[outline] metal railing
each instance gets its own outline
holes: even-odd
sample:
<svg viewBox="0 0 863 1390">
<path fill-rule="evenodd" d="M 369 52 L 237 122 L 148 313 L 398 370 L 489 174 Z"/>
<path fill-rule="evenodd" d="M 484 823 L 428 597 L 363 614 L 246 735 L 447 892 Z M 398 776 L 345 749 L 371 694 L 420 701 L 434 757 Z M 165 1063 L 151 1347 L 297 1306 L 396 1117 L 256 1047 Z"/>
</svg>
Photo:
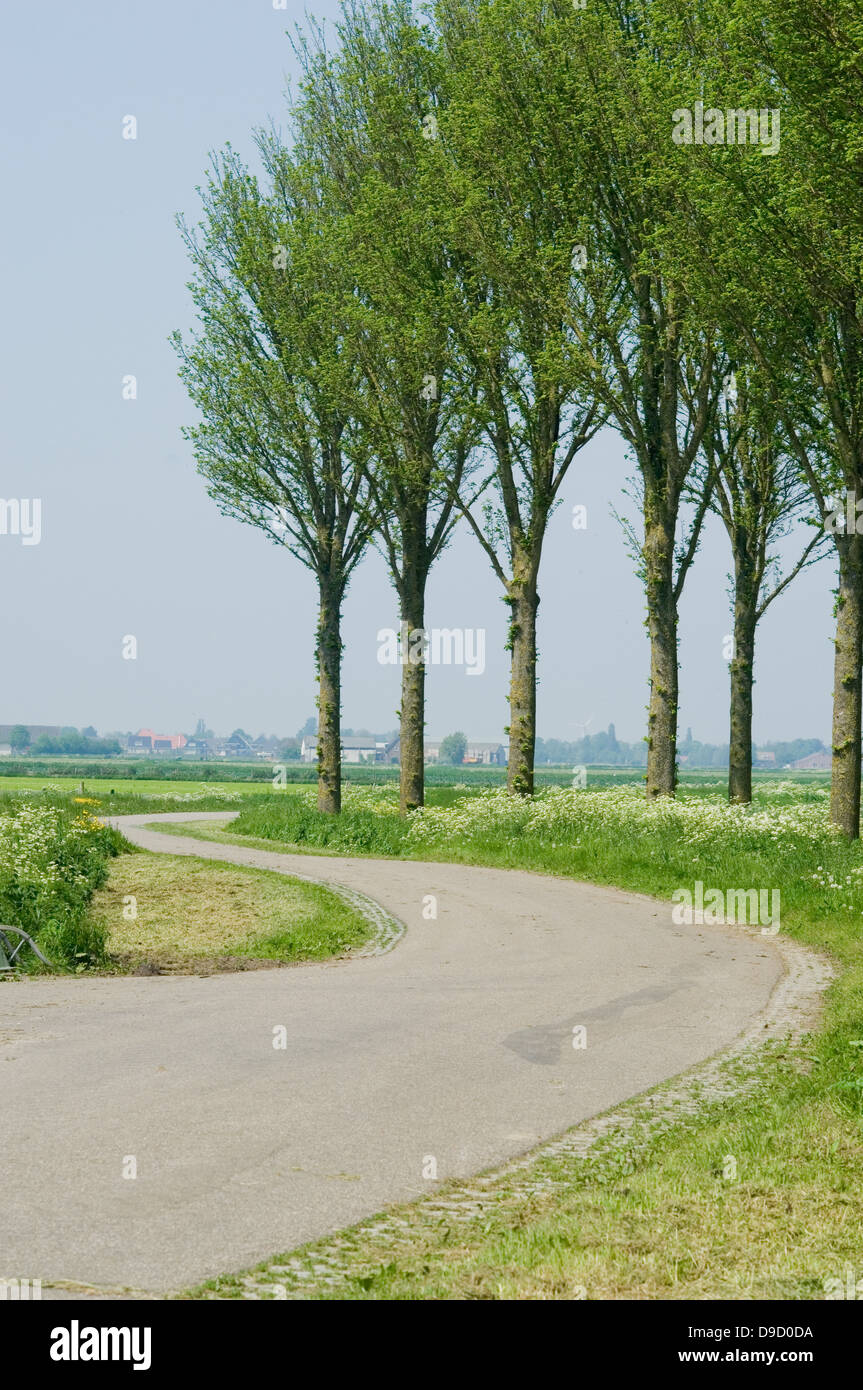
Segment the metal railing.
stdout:
<svg viewBox="0 0 863 1390">
<path fill-rule="evenodd" d="M 8 971 L 15 968 L 15 960 L 24 946 L 28 945 L 42 962 L 52 968 L 52 964 L 39 949 L 31 937 L 20 928 L 6 925 L 0 925 L 0 972 Z M 15 934 L 20 938 L 17 943 L 13 945 L 9 934 Z"/>
</svg>

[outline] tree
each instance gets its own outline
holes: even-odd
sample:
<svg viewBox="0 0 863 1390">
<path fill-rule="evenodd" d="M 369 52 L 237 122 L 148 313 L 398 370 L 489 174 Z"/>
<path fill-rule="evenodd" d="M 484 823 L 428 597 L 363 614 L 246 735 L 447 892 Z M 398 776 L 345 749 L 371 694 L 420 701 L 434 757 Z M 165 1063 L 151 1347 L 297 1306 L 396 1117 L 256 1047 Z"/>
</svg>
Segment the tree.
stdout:
<svg viewBox="0 0 863 1390">
<path fill-rule="evenodd" d="M 365 10 L 350 6 L 340 27 L 341 53 L 330 59 L 322 42 L 300 46 L 305 68 L 304 99 L 296 113 L 299 143 L 340 233 L 340 261 L 350 281 L 342 300 L 341 329 L 356 355 L 363 383 L 353 400 L 368 458 L 368 486 L 375 509 L 378 539 L 399 601 L 401 685 L 400 726 L 400 807 L 404 815 L 424 801 L 424 726 L 426 658 L 425 601 L 429 570 L 447 545 L 459 515 L 453 499 L 468 475 L 475 429 L 469 408 L 470 388 L 456 369 L 450 327 L 454 304 L 453 279 L 441 223 L 441 160 L 437 148 L 437 106 L 442 89 L 440 56 L 428 31 L 414 21 L 409 0 L 376 0 Z"/>
<path fill-rule="evenodd" d="M 598 418 L 609 417 L 635 458 L 643 531 L 636 539 L 639 570 L 644 580 L 651 654 L 647 770 L 648 797 L 675 792 L 678 695 L 678 609 L 684 582 L 697 551 L 708 503 L 706 470 L 697 474 L 703 435 L 714 405 L 713 386 L 720 359 L 716 342 L 695 311 L 674 259 L 680 224 L 678 208 L 687 168 L 674 154 L 664 113 L 675 91 L 665 66 L 669 54 L 650 27 L 651 0 L 595 0 L 585 9 L 533 0 L 451 0 L 452 9 L 483 14 L 495 38 L 489 46 L 508 87 L 524 81 L 525 69 L 534 73 L 530 100 L 511 105 L 512 134 L 505 139 L 517 149 L 508 184 L 518 191 L 512 224 L 546 222 L 554 231 L 537 271 L 541 282 L 544 265 L 567 265 L 568 296 L 557 293 L 547 308 L 550 322 L 560 317 L 560 362 L 585 411 L 581 418 L 588 433 Z M 692 491 L 696 475 L 704 485 L 686 533 L 677 542 L 685 490 Z M 554 379 L 553 350 L 540 355 L 546 382 Z M 546 419 L 555 420 L 555 400 L 543 392 Z M 525 158 L 533 193 L 521 196 Z"/>
<path fill-rule="evenodd" d="M 10 747 L 13 752 L 23 752 L 31 745 L 31 740 L 28 728 L 23 725 L 19 724 L 12 727 L 10 734 Z"/>
<path fill-rule="evenodd" d="M 318 684 L 318 807 L 333 814 L 341 808 L 341 611 L 349 580 L 368 544 L 373 528 L 362 448 L 349 410 L 357 385 L 357 365 L 332 315 L 345 280 L 344 262 L 334 250 L 333 227 L 323 211 L 319 188 L 273 135 L 261 135 L 257 141 L 269 186 L 266 194 L 231 150 L 214 160 L 203 199 L 204 221 L 195 232 L 181 225 L 196 275 L 190 285 L 201 325 L 188 346 L 175 334 L 182 378 L 203 422 L 186 431 L 209 492 L 224 513 L 257 526 L 301 561 L 314 575 L 318 590 L 318 619 L 315 648 Z"/>
<path fill-rule="evenodd" d="M 467 739 L 465 734 L 459 731 L 448 735 L 441 741 L 439 753 L 439 761 L 444 764 L 455 765 L 463 764 L 467 746 Z"/>
<path fill-rule="evenodd" d="M 733 561 L 733 647 L 730 659 L 730 686 L 729 800 L 748 804 L 752 798 L 752 713 L 756 628 L 767 609 L 800 572 L 823 555 L 828 540 L 820 528 L 813 532 L 795 564 L 783 575 L 773 547 L 788 534 L 795 522 L 812 513 L 812 498 L 795 458 L 782 434 L 776 404 L 764 395 L 764 382 L 759 383 L 759 373 L 739 369 L 729 380 L 724 401 L 705 437 L 705 449 L 715 481 L 710 506 L 722 520 L 730 542 Z"/>
<path fill-rule="evenodd" d="M 652 22 L 653 0 L 593 0 L 589 9 L 566 13 L 573 59 L 561 65 L 559 88 L 549 96 L 561 111 L 558 147 L 571 152 L 574 178 L 585 200 L 590 222 L 585 270 L 576 281 L 571 326 L 582 347 L 581 359 L 590 387 L 615 424 L 635 459 L 642 532 L 637 539 L 638 567 L 645 586 L 650 663 L 646 790 L 648 797 L 675 794 L 678 703 L 678 613 L 685 580 L 697 551 L 709 501 L 710 479 L 706 470 L 697 473 L 705 431 L 715 406 L 715 382 L 725 374 L 713 327 L 700 316 L 679 267 L 680 207 L 690 173 L 671 140 L 667 115 L 679 102 L 672 43 Z M 687 493 L 698 498 L 688 528 L 679 535 L 683 501 Z"/>
<path fill-rule="evenodd" d="M 680 47 L 709 93 L 733 92 L 739 106 L 782 119 L 780 157 L 762 158 L 762 151 L 716 148 L 700 152 L 708 165 L 695 191 L 693 212 L 680 246 L 690 246 L 716 301 L 746 339 L 750 359 L 781 388 L 790 359 L 806 382 L 806 403 L 783 413 L 783 427 L 835 544 L 839 569 L 835 646 L 831 818 L 849 837 L 859 836 L 861 789 L 861 716 L 863 712 L 863 531 L 831 522 L 830 496 L 851 497 L 851 516 L 863 491 L 863 218 L 859 193 L 863 171 L 863 31 L 857 0 L 707 0 L 689 8 Z M 676 8 L 676 0 L 660 0 L 668 23 Z"/>
<path fill-rule="evenodd" d="M 460 506 L 500 581 L 510 613 L 508 645 L 511 654 L 508 788 L 513 793 L 532 794 L 534 788 L 539 574 L 545 537 L 565 478 L 576 457 L 601 426 L 604 418 L 590 392 L 580 392 L 573 360 L 574 337 L 565 317 L 573 270 L 573 245 L 583 214 L 578 187 L 570 181 L 567 163 L 558 158 L 554 110 L 545 100 L 550 72 L 562 56 L 545 13 L 533 7 L 515 23 L 512 8 L 452 0 L 440 8 L 449 97 L 440 117 L 448 192 L 449 236 L 465 300 L 453 323 L 468 382 L 478 390 L 476 412 L 493 464 L 480 513 L 461 502 Z"/>
</svg>

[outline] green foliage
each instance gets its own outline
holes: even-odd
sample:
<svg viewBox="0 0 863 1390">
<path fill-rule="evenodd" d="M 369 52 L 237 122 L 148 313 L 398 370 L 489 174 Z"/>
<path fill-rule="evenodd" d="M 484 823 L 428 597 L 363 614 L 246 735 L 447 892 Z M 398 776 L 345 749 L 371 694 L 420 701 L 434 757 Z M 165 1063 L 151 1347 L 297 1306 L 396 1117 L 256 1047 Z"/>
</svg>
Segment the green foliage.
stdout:
<svg viewBox="0 0 863 1390">
<path fill-rule="evenodd" d="M 467 738 L 463 732 L 459 731 L 448 735 L 441 741 L 439 753 L 439 761 L 444 764 L 459 765 L 463 763 L 467 747 Z"/>
<path fill-rule="evenodd" d="M 59 736 L 40 735 L 32 745 L 29 751 L 35 756 L 69 755 L 100 756 L 115 756 L 120 754 L 122 750 L 118 741 L 114 739 L 89 738 L 75 731 L 64 731 Z"/>
<path fill-rule="evenodd" d="M 391 856 L 398 855 L 406 834 L 407 822 L 398 816 L 398 804 L 393 794 L 383 789 L 368 788 L 361 793 L 347 789 L 341 814 L 337 817 L 318 811 L 310 794 L 301 792 L 244 808 L 230 828 L 231 833 L 273 840 L 306 849 Z"/>
<path fill-rule="evenodd" d="M 119 836 L 96 821 L 80 806 L 23 805 L 0 817 L 0 922 L 21 928 L 38 941 L 41 949 L 60 966 L 73 969 L 96 962 L 102 958 L 104 941 L 99 929 L 87 921 L 87 907 L 94 891 L 106 881 L 108 858 L 117 852 Z M 37 968 L 26 949 L 20 957 L 26 968 Z"/>
</svg>

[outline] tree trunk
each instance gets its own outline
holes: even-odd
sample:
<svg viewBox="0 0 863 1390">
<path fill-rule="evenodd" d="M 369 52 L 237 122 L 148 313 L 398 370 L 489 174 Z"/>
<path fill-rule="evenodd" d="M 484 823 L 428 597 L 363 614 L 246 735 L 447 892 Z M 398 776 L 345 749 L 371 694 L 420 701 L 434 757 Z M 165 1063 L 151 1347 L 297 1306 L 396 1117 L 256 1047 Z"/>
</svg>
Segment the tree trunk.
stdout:
<svg viewBox="0 0 863 1390">
<path fill-rule="evenodd" d="M 851 838 L 858 838 L 860 831 L 861 779 L 861 666 L 863 662 L 863 537 L 855 533 L 846 536 L 836 544 L 839 551 L 839 586 L 835 648 L 832 744 L 831 822 Z"/>
<path fill-rule="evenodd" d="M 424 582 L 417 574 L 408 575 L 401 603 L 401 658 L 402 666 L 400 723 L 400 811 L 403 815 L 424 805 L 424 742 L 425 652 L 424 629 Z"/>
<path fill-rule="evenodd" d="M 340 632 L 341 610 L 341 589 L 328 578 L 319 578 L 319 610 L 316 649 L 318 680 L 318 810 L 337 815 L 341 809 L 341 745 L 340 722 L 340 685 L 342 646 Z"/>
<path fill-rule="evenodd" d="M 646 790 L 648 798 L 675 794 L 678 693 L 677 603 L 674 592 L 674 521 L 664 517 L 646 521 L 644 555 L 650 649 L 650 691 Z"/>
<path fill-rule="evenodd" d="M 517 558 L 507 600 L 510 610 L 509 647 L 511 652 L 508 792 L 529 797 L 534 792 L 534 767 L 536 732 L 536 672 L 537 662 L 536 625 L 538 604 L 537 579 L 529 562 L 519 563 Z"/>
<path fill-rule="evenodd" d="M 753 594 L 749 580 L 738 571 L 736 577 L 734 623 L 734 654 L 730 664 L 730 733 L 729 756 L 729 801 L 733 803 L 750 803 L 752 799 L 752 724 L 755 638 L 757 621 L 757 594 Z"/>
</svg>

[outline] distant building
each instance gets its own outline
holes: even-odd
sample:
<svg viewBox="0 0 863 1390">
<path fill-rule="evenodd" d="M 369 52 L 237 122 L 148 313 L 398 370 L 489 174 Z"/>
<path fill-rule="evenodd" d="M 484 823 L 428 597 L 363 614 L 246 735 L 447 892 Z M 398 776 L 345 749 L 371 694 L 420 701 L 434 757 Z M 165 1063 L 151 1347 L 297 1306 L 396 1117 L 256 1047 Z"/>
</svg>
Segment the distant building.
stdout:
<svg viewBox="0 0 863 1390">
<path fill-rule="evenodd" d="M 386 745 L 371 736 L 346 736 L 341 739 L 342 762 L 350 764 L 383 761 Z M 316 736 L 305 735 L 302 740 L 300 752 L 301 761 L 308 763 L 316 763 L 318 755 L 317 748 L 318 741 Z"/>
<path fill-rule="evenodd" d="M 209 740 L 205 738 L 192 736 L 186 740 L 185 744 L 182 750 L 183 756 L 203 760 L 207 760 L 211 754 L 211 745 Z"/>
<path fill-rule="evenodd" d="M 217 749 L 217 755 L 240 760 L 251 761 L 255 759 L 255 753 L 251 742 L 243 735 L 236 733 L 229 738 L 221 741 Z"/>
<path fill-rule="evenodd" d="M 272 759 L 276 757 L 279 751 L 279 741 L 273 737 L 267 737 L 261 734 L 252 744 L 253 753 L 259 758 Z"/>
<path fill-rule="evenodd" d="M 755 760 L 758 765 L 776 765 L 776 751 L 763 749 L 761 750 L 755 749 Z"/>
<path fill-rule="evenodd" d="M 468 740 L 462 765 L 469 766 L 483 765 L 506 766 L 508 761 L 508 755 L 507 750 L 501 742 L 481 742 Z M 441 741 L 434 741 L 425 743 L 425 759 L 429 762 L 438 762 L 440 758 Z"/>
<path fill-rule="evenodd" d="M 494 766 L 508 766 L 508 750 L 501 742 L 483 742 L 468 740 L 462 765 L 469 766 L 487 765 Z M 427 763 L 438 763 L 440 756 L 441 741 L 425 741 L 424 746 L 424 758 Z M 384 761 L 395 763 L 400 762 L 400 740 L 396 739 L 386 747 Z"/>
<path fill-rule="evenodd" d="M 830 770 L 832 765 L 832 757 L 830 751 L 820 751 L 811 754 L 790 764 L 790 768 L 794 770 Z"/>
<path fill-rule="evenodd" d="M 169 753 L 182 752 L 187 742 L 187 738 L 183 734 L 168 735 L 158 734 L 148 728 L 142 728 L 136 734 L 130 735 L 127 744 L 128 751 L 133 752 Z"/>
</svg>

